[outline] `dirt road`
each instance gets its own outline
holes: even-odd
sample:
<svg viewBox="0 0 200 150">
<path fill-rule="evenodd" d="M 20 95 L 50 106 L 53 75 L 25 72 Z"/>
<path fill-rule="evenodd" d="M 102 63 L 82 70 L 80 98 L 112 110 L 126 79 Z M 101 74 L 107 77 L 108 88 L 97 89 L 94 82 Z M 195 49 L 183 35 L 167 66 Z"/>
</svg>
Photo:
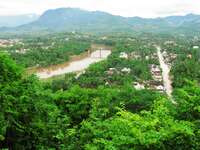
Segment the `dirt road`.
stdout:
<svg viewBox="0 0 200 150">
<path fill-rule="evenodd" d="M 159 46 L 155 47 L 157 48 L 157 54 L 159 59 L 160 65 L 160 66 L 162 70 L 163 84 L 165 89 L 168 96 L 171 97 L 172 95 L 172 89 L 173 91 L 172 86 L 172 84 L 171 86 L 172 82 L 170 78 L 170 74 L 169 76 L 170 71 L 169 67 L 165 62 L 163 56 L 161 52 L 161 48 Z"/>
</svg>

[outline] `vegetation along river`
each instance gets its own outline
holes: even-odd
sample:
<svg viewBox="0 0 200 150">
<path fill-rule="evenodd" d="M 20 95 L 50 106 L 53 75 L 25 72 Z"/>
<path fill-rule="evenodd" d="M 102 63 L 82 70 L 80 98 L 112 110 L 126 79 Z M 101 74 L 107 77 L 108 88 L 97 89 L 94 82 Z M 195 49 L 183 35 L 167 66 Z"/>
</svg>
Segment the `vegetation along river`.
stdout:
<svg viewBox="0 0 200 150">
<path fill-rule="evenodd" d="M 93 52 L 88 56 L 82 59 L 70 62 L 69 64 L 63 67 L 58 68 L 54 70 L 51 70 L 45 69 L 41 71 L 36 73 L 37 76 L 42 79 L 50 78 L 51 77 L 60 75 L 73 72 L 79 72 L 84 70 L 89 67 L 89 65 L 103 60 L 107 58 L 111 53 L 111 50 L 97 50 Z"/>
</svg>

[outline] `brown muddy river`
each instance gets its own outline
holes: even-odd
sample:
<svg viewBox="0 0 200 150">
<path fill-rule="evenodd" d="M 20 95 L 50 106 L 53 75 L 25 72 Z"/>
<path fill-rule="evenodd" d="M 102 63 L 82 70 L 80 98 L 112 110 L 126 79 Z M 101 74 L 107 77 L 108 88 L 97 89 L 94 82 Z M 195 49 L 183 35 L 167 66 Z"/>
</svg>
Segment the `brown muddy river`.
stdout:
<svg viewBox="0 0 200 150">
<path fill-rule="evenodd" d="M 90 64 L 91 64 L 104 60 L 111 54 L 111 50 L 97 50 L 93 52 L 88 56 L 82 59 L 70 62 L 69 64 L 63 67 L 58 68 L 54 70 L 43 69 L 42 71 L 36 73 L 36 74 L 40 79 L 44 79 L 68 73 L 77 72 L 79 72 L 84 70 L 90 66 Z"/>
</svg>

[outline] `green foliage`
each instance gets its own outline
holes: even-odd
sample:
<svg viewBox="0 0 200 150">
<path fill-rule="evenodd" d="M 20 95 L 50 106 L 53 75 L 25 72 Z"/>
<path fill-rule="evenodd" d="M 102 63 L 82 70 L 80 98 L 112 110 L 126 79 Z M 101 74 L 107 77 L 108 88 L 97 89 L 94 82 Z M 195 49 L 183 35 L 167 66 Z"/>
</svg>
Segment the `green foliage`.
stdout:
<svg viewBox="0 0 200 150">
<path fill-rule="evenodd" d="M 118 42 L 113 48 L 112 53 L 107 59 L 107 60 L 94 64 L 91 65 L 86 71 L 86 72 L 79 77 L 77 83 L 82 87 L 93 87 L 91 88 L 97 87 L 100 85 L 105 85 L 107 82 L 110 85 L 120 86 L 129 83 L 129 84 L 139 80 L 140 81 L 147 81 L 152 79 L 151 73 L 150 72 L 149 65 L 153 63 L 157 64 L 158 62 L 153 59 L 146 60 L 145 57 L 151 55 L 156 51 L 150 46 L 147 47 L 143 46 L 144 42 L 143 40 L 133 41 L 130 42 L 124 41 L 126 38 L 121 41 Z M 128 59 L 120 58 L 120 54 L 121 52 L 126 53 L 130 56 L 129 57 Z M 126 68 L 130 69 L 130 73 L 128 73 L 121 71 L 125 68 Z M 136 55 L 140 58 L 135 58 L 134 55 Z M 107 72 L 113 72 L 110 74 Z M 112 71 L 108 70 L 113 69 Z M 125 43 L 127 42 L 128 44 Z"/>
<path fill-rule="evenodd" d="M 133 40 L 126 42 L 122 37 L 114 46 L 113 52 L 107 60 L 91 65 L 83 74 L 78 77 L 73 74 L 67 74 L 62 78 L 57 78 L 47 81 L 40 82 L 35 76 L 22 77 L 23 73 L 22 69 L 15 64 L 6 54 L 0 54 L 0 148 L 18 150 L 28 149 L 43 150 L 43 149 L 62 150 L 66 149 L 73 150 L 102 150 L 106 149 L 121 150 L 158 150 L 162 149 L 167 150 L 187 150 L 189 149 L 196 150 L 200 149 L 200 95 L 198 61 L 197 52 L 192 50 L 193 58 L 178 57 L 172 67 L 174 78 L 174 87 L 173 98 L 178 104 L 172 104 L 170 100 L 164 95 L 149 89 L 137 90 L 133 87 L 133 81 L 147 81 L 152 79 L 149 69 L 149 64 L 159 63 L 153 59 L 146 60 L 145 57 L 153 55 L 155 51 L 150 45 L 146 47 L 144 45 L 146 40 Z M 131 58 L 125 59 L 119 58 L 120 52 L 126 52 L 130 57 L 132 53 L 139 55 L 139 58 Z M 120 70 L 126 67 L 131 69 L 131 73 L 122 73 Z M 111 68 L 115 68 L 115 73 L 109 75 L 107 72 Z M 34 43 L 42 39 L 35 39 Z M 183 53 L 187 54 L 188 50 Z M 181 69 L 182 65 L 185 70 Z M 194 67 L 192 69 L 187 67 Z M 113 41 L 117 40 L 112 38 Z M 195 82 L 190 80 L 196 80 Z"/>
<path fill-rule="evenodd" d="M 180 89 L 176 89 L 176 91 L 174 91 L 174 96 L 175 96 L 178 103 L 179 104 L 178 109 L 178 116 L 183 119 L 190 120 L 195 120 L 200 119 L 200 113 L 199 109 L 200 105 L 200 90 L 199 86 L 195 83 L 187 81 L 188 85 Z"/>
<path fill-rule="evenodd" d="M 14 81 L 20 78 L 21 76 L 21 68 L 16 65 L 13 60 L 10 59 L 6 54 L 0 53 L 0 76 L 1 74 L 0 79 L 0 87 L 4 85 L 1 84 L 4 84 L 8 82 L 9 83 L 10 81 Z"/>
<path fill-rule="evenodd" d="M 0 107 L 2 108 L 0 112 L 1 122 L 0 124 L 1 128 L 0 133 L 1 147 L 7 147 L 17 149 L 30 149 L 40 147 L 40 146 L 45 147 L 57 147 L 57 142 L 65 139 L 59 136 L 61 129 L 65 130 L 68 125 L 68 116 L 60 116 L 60 111 L 54 103 L 51 97 L 51 93 L 42 89 L 41 85 L 35 77 L 31 77 L 24 79 L 20 78 L 20 75 L 18 75 L 18 69 L 14 63 L 8 57 L 4 55 L 5 59 L 1 58 L 2 69 L 3 71 L 1 75 L 1 79 L 5 79 L 1 82 L 0 95 Z M 6 72 L 7 70 L 11 71 L 7 74 Z M 7 77 L 11 77 L 9 81 Z M 4 82 L 10 83 L 8 84 Z"/>
<path fill-rule="evenodd" d="M 69 90 L 70 91 L 62 92 L 63 91 L 56 93 L 56 94 L 54 98 L 57 105 L 62 111 L 63 114 L 69 114 L 71 119 L 71 124 L 77 124 L 81 122 L 84 119 L 88 118 L 90 107 L 91 102 L 93 94 L 93 93 L 91 90 L 87 89 L 81 89 L 80 87 L 76 86 Z"/>
<path fill-rule="evenodd" d="M 11 55 L 17 62 L 17 63 L 21 63 L 22 62 L 25 67 L 42 66 L 46 66 L 50 65 L 63 63 L 69 60 L 70 56 L 75 55 L 81 54 L 82 53 L 89 49 L 90 45 L 86 42 L 74 41 L 62 42 L 64 41 L 56 41 L 56 43 L 49 41 L 44 41 L 47 42 L 45 45 L 49 44 L 51 46 L 42 46 L 40 45 L 32 47 L 29 43 L 28 48 L 30 49 L 24 54 L 12 52 Z M 14 46 L 12 49 L 16 49 Z M 54 43 L 53 45 L 51 44 Z"/>
<path fill-rule="evenodd" d="M 153 109 L 152 107 L 152 112 L 144 111 L 139 114 L 135 114 L 122 110 L 121 110 L 112 117 L 103 121 L 97 121 L 83 122 L 81 130 L 82 134 L 81 139 L 86 139 L 91 138 L 91 140 L 87 140 L 83 141 L 84 147 L 86 149 L 134 149 L 179 149 L 183 149 L 191 147 L 189 141 L 185 141 L 185 138 L 190 139 L 190 137 L 194 136 L 193 124 L 189 122 L 185 121 L 177 121 L 174 117 L 170 115 L 170 111 L 171 107 L 169 108 L 166 103 L 168 100 L 164 99 L 160 99 L 155 103 Z M 176 145 L 171 144 L 176 142 Z"/>
<path fill-rule="evenodd" d="M 200 67 L 199 63 L 200 63 L 198 60 L 194 59 L 189 59 L 185 58 L 184 60 L 177 60 L 174 65 L 172 71 L 173 76 L 174 74 L 174 81 L 173 85 L 176 87 L 180 87 L 184 86 L 185 82 L 185 79 L 192 80 L 198 80 L 196 81 L 200 82 Z"/>
</svg>

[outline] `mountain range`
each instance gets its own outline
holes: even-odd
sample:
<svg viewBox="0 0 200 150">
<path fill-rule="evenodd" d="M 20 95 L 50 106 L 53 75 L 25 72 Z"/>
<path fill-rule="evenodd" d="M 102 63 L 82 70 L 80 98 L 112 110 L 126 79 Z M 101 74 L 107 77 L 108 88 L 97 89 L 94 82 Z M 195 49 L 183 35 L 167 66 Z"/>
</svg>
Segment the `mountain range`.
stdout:
<svg viewBox="0 0 200 150">
<path fill-rule="evenodd" d="M 97 11 L 88 11 L 77 8 L 60 8 L 52 10 L 48 10 L 39 17 L 31 22 L 29 19 L 25 20 L 29 23 L 20 22 L 24 24 L 17 27 L 9 28 L 1 28 L 0 31 L 13 32 L 19 32 L 48 31 L 55 31 L 53 32 L 62 31 L 70 31 L 93 32 L 103 32 L 130 31 L 134 31 L 139 32 L 137 31 L 150 32 L 170 32 L 168 31 L 176 32 L 180 31 L 191 32 L 200 32 L 200 15 L 190 14 L 183 16 L 172 16 L 161 18 L 154 18 L 150 19 L 138 17 L 128 17 L 116 16 L 105 12 Z"/>
</svg>

